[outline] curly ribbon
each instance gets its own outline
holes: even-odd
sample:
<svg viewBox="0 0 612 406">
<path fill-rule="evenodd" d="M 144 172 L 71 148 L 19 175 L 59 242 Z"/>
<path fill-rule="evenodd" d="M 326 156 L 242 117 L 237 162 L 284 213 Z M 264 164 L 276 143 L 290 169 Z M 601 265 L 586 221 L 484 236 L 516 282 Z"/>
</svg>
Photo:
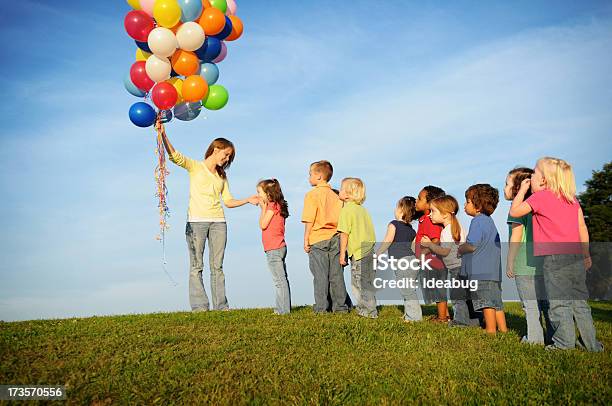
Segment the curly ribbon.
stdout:
<svg viewBox="0 0 612 406">
<path fill-rule="evenodd" d="M 169 174 L 166 165 L 166 155 L 162 137 L 165 133 L 165 129 L 162 120 L 161 113 L 157 118 L 155 126 L 157 133 L 157 143 L 156 154 L 158 161 L 154 172 L 156 184 L 156 196 L 158 200 L 159 220 L 160 232 L 156 238 L 162 245 L 162 268 L 172 283 L 177 287 L 177 284 L 169 273 L 166 268 L 167 263 L 165 253 L 165 235 L 166 231 L 169 227 L 168 220 L 170 214 L 167 201 L 168 190 L 166 184 L 166 178 Z"/>
</svg>

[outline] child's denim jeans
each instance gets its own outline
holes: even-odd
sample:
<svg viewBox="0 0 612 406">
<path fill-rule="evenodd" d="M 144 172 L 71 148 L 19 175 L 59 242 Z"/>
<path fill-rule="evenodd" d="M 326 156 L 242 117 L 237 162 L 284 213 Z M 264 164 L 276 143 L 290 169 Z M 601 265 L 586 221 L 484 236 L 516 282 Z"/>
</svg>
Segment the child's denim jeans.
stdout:
<svg viewBox="0 0 612 406">
<path fill-rule="evenodd" d="M 516 275 L 515 280 L 518 293 L 525 314 L 527 325 L 527 335 L 523 337 L 523 341 L 529 343 L 540 344 L 549 343 L 551 338 L 553 329 L 550 323 L 549 312 L 549 303 L 545 299 L 546 295 L 543 276 L 539 275 Z M 546 329 L 546 337 L 545 337 L 541 319 L 543 315 Z"/>
<path fill-rule="evenodd" d="M 412 288 L 408 285 L 406 286 L 408 287 L 400 289 L 404 304 L 404 313 L 403 318 L 407 321 L 422 321 L 422 309 L 418 299 L 417 290 L 416 288 Z M 411 280 L 415 287 L 418 283 L 419 269 L 404 268 L 396 267 L 394 271 L 397 280 L 404 279 L 408 284 Z M 414 260 L 414 256 L 404 257 L 409 261 Z"/>
<path fill-rule="evenodd" d="M 339 243 L 339 235 L 337 234 L 329 240 L 321 241 L 311 245 L 309 256 L 309 264 L 313 279 L 315 303 L 313 309 L 315 313 L 320 313 L 329 311 L 330 309 L 335 312 L 348 312 L 346 287 L 344 280 L 343 269 L 339 261 L 340 248 Z M 331 305 L 328 300 L 328 294 L 331 299 Z"/>
<path fill-rule="evenodd" d="M 285 246 L 277 249 L 266 251 L 266 256 L 269 269 L 272 275 L 273 281 L 276 291 L 275 305 L 276 303 L 275 313 L 280 314 L 286 314 L 290 312 L 290 288 L 287 275 L 285 259 L 287 252 L 287 247 Z"/>
<path fill-rule="evenodd" d="M 456 288 L 454 289 L 450 289 L 450 297 L 453 309 L 453 320 L 451 324 L 461 326 L 476 326 L 480 325 L 480 320 L 473 308 L 468 289 L 462 288 Z M 456 280 L 460 282 L 467 281 L 467 277 L 460 275 L 461 267 L 457 267 L 448 270 L 450 281 Z"/>
<path fill-rule="evenodd" d="M 227 227 L 225 222 L 188 222 L 186 226 L 186 237 L 190 258 L 189 291 L 189 299 L 192 310 L 202 309 L 209 310 L 209 300 L 205 290 L 202 277 L 203 267 L 203 256 L 207 239 L 209 243 L 209 255 L 210 277 L 212 299 L 213 309 L 222 310 L 229 308 L 225 291 L 225 279 L 223 271 L 223 262 L 227 236 Z"/>
<path fill-rule="evenodd" d="M 359 315 L 366 317 L 374 318 L 378 316 L 376 305 L 375 290 L 373 283 L 375 276 L 375 272 L 373 262 L 373 251 L 371 251 L 362 258 L 358 260 L 351 259 L 351 283 L 357 304 L 356 308 Z"/>
<path fill-rule="evenodd" d="M 588 292 L 586 285 L 586 271 L 584 267 L 583 257 L 579 255 L 569 255 L 554 255 L 544 256 L 544 281 L 550 308 L 549 311 L 550 319 L 553 329 L 552 341 L 555 348 L 564 349 L 573 349 L 576 345 L 576 326 L 580 335 L 581 344 L 587 351 L 598 352 L 603 350 L 602 344 L 597 339 L 590 308 L 587 302 Z"/>
</svg>

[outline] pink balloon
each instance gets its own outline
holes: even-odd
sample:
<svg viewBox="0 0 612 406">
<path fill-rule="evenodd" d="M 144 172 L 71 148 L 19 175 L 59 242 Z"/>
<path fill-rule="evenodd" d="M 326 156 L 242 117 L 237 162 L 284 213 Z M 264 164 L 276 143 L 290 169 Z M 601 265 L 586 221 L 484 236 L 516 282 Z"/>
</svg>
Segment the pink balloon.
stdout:
<svg viewBox="0 0 612 406">
<path fill-rule="evenodd" d="M 142 10 L 148 14 L 149 16 L 153 17 L 153 9 L 155 1 L 156 0 L 140 0 L 141 11 Z"/>
<path fill-rule="evenodd" d="M 229 15 L 236 15 L 237 9 L 237 5 L 235 1 L 236 0 L 226 0 L 227 6 L 226 14 Z"/>
<path fill-rule="evenodd" d="M 218 57 L 213 60 L 213 64 L 214 62 L 216 64 L 221 62 L 226 58 L 227 54 L 227 47 L 224 41 L 221 41 L 221 51 Z"/>
</svg>

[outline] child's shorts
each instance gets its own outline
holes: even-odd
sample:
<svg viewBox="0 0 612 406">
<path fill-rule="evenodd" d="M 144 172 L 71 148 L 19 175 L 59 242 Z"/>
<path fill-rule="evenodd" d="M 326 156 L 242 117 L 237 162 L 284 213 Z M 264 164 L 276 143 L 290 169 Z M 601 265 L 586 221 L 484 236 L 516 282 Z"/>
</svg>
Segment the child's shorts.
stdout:
<svg viewBox="0 0 612 406">
<path fill-rule="evenodd" d="M 497 310 L 503 310 L 502 294 L 501 289 L 501 282 L 497 281 L 483 280 L 478 280 L 478 289 L 474 292 L 471 292 L 473 306 L 474 310 L 481 310 L 485 308 L 493 308 Z"/>
</svg>

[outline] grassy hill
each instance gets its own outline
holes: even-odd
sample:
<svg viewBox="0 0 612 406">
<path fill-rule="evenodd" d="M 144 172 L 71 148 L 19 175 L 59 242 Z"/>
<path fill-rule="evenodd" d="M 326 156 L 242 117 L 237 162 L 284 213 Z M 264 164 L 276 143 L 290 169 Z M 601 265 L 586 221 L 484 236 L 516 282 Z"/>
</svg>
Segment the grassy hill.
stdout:
<svg viewBox="0 0 612 406">
<path fill-rule="evenodd" d="M 329 404 L 352 403 L 365 404 L 422 402 L 427 403 L 481 403 L 485 402 L 534 403 L 612 403 L 612 303 L 592 303 L 598 336 L 609 352 L 595 354 L 579 351 L 544 351 L 542 347 L 520 344 L 519 339 L 526 327 L 519 304 L 509 303 L 506 308 L 511 333 L 491 337 L 474 328 L 452 328 L 429 322 L 407 324 L 401 321 L 401 310 L 395 306 L 383 306 L 379 320 L 362 319 L 355 315 L 314 315 L 309 307 L 298 308 L 288 316 L 273 316 L 270 309 L 253 309 L 224 312 L 192 313 L 186 312 L 0 323 L 0 384 L 66 384 L 68 402 L 113 404 L 134 403 L 154 404 L 161 403 L 191 404 L 209 402 L 215 404 L 324 403 Z M 433 308 L 428 307 L 425 312 L 433 315 Z"/>
</svg>

